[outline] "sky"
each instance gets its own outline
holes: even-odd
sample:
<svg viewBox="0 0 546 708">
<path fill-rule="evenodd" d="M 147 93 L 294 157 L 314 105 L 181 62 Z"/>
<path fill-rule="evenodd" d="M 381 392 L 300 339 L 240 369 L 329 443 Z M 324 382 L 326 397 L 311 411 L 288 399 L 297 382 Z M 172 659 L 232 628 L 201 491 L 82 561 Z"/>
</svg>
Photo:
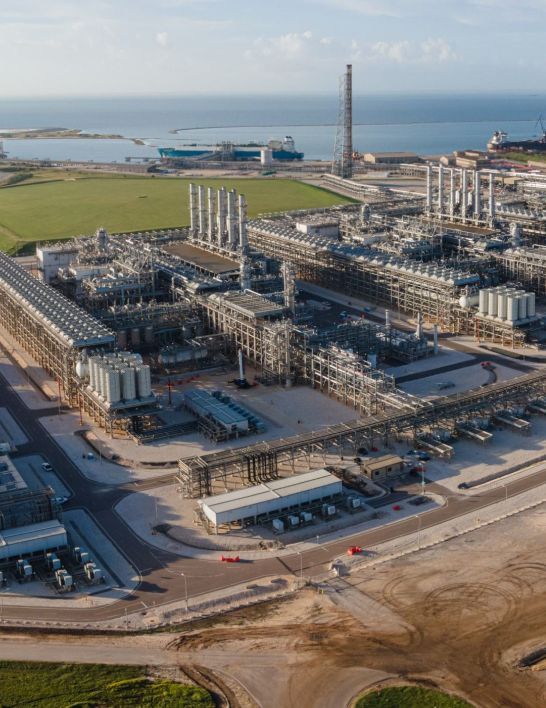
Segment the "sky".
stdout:
<svg viewBox="0 0 546 708">
<path fill-rule="evenodd" d="M 195 95 L 238 94 L 334 94 L 345 63 L 353 63 L 354 93 L 490 92 L 512 90 L 542 93 L 545 88 L 544 46 L 546 22 L 546 0 L 0 0 L 0 89 L 2 97 L 158 94 Z"/>
</svg>

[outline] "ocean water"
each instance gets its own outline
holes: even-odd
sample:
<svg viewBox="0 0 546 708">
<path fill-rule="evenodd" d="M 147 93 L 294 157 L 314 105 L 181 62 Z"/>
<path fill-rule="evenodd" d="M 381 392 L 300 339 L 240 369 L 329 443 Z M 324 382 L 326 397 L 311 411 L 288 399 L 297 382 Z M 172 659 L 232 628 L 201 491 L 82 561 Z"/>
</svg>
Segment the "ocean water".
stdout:
<svg viewBox="0 0 546 708">
<path fill-rule="evenodd" d="M 154 97 L 21 100 L 4 100 L 0 108 L 0 129 L 58 127 L 125 136 L 123 140 L 57 139 L 49 140 L 4 140 L 4 148 L 12 157 L 107 161 L 122 161 L 129 156 L 157 156 L 157 147 L 231 140 L 237 142 L 262 142 L 292 134 L 298 148 L 310 159 L 331 159 L 335 139 L 338 104 L 336 96 L 244 96 L 218 97 Z M 354 147 L 361 152 L 383 150 L 409 150 L 424 154 L 437 154 L 465 148 L 483 149 L 494 130 L 502 129 L 514 138 L 530 137 L 538 133 L 537 117 L 546 111 L 546 94 L 505 94 L 501 95 L 412 95 L 354 96 Z M 136 145 L 129 138 L 142 138 L 146 145 Z"/>
</svg>

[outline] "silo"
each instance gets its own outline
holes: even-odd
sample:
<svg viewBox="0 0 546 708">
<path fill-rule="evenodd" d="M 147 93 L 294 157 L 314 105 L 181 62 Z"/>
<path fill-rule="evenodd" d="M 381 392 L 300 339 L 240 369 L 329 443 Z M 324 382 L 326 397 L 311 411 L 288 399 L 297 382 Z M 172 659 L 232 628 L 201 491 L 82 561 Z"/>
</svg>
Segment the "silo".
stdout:
<svg viewBox="0 0 546 708">
<path fill-rule="evenodd" d="M 120 383 L 120 372 L 112 367 L 105 367 L 105 378 L 106 390 L 104 396 L 107 402 L 112 403 L 118 402 L 121 398 Z"/>
<path fill-rule="evenodd" d="M 498 293 L 494 290 L 489 290 L 488 295 L 488 314 L 491 316 L 497 316 L 497 307 Z"/>
<path fill-rule="evenodd" d="M 121 388 L 122 398 L 125 400 L 132 400 L 136 398 L 136 387 L 135 372 L 134 368 L 129 367 L 121 370 Z"/>
<path fill-rule="evenodd" d="M 152 392 L 151 387 L 151 375 L 149 366 L 143 365 L 136 368 L 136 372 L 138 389 L 138 398 L 145 398 L 150 396 Z"/>
<path fill-rule="evenodd" d="M 132 328 L 131 331 L 131 342 L 132 346 L 139 346 L 140 344 L 140 329 L 138 328 Z"/>
<path fill-rule="evenodd" d="M 527 305 L 527 317 L 530 318 L 536 316 L 536 298 L 535 293 L 526 293 Z"/>
<path fill-rule="evenodd" d="M 106 394 L 106 374 L 107 366 L 105 362 L 100 362 L 99 366 L 98 377 L 98 384 L 97 391 L 100 395 L 105 396 Z"/>
<path fill-rule="evenodd" d="M 525 294 L 518 296 L 517 301 L 518 299 L 518 320 L 523 320 L 527 318 L 527 299 Z"/>
<path fill-rule="evenodd" d="M 479 315 L 486 315 L 488 312 L 488 291 L 484 289 L 479 291 Z"/>
<path fill-rule="evenodd" d="M 511 295 L 507 295 L 507 320 L 514 323 L 518 319 L 519 307 L 517 300 L 517 296 Z"/>
<path fill-rule="evenodd" d="M 154 330 L 153 326 L 149 325 L 145 327 L 144 334 L 145 343 L 148 345 L 152 345 L 154 341 Z"/>
<path fill-rule="evenodd" d="M 498 318 L 505 320 L 507 315 L 507 297 L 508 297 L 506 292 L 499 292 L 497 302 L 497 314 Z"/>
<path fill-rule="evenodd" d="M 96 390 L 97 386 L 97 357 L 89 357 L 89 370 L 90 386 L 92 390 Z"/>
</svg>

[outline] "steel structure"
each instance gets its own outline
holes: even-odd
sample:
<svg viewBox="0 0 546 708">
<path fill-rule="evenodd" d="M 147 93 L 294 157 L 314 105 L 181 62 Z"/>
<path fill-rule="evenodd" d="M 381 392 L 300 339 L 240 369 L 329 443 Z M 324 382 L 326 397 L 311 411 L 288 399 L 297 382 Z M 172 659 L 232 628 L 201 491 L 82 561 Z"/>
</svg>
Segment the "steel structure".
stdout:
<svg viewBox="0 0 546 708">
<path fill-rule="evenodd" d="M 352 65 L 347 64 L 345 73 L 340 79 L 339 111 L 332 169 L 333 174 L 346 179 L 352 177 L 353 169 L 352 123 Z"/>
</svg>

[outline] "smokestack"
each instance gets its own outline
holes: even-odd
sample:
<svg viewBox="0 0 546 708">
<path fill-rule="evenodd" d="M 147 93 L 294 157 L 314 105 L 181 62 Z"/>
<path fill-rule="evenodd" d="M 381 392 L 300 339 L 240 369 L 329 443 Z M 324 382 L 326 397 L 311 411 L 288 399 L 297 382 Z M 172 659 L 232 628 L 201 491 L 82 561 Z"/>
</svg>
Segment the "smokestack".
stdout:
<svg viewBox="0 0 546 708">
<path fill-rule="evenodd" d="M 215 194 L 213 189 L 210 186 L 208 189 L 208 241 L 212 244 L 214 240 L 215 216 Z"/>
<path fill-rule="evenodd" d="M 455 172 L 452 167 L 450 170 L 450 201 L 449 205 L 450 209 L 450 216 L 453 218 L 455 210 Z"/>
<path fill-rule="evenodd" d="M 474 170 L 474 215 L 477 222 L 480 218 L 481 210 L 481 189 L 480 174 L 478 170 Z"/>
<path fill-rule="evenodd" d="M 468 195 L 468 184 L 467 171 L 463 167 L 462 171 L 461 190 L 461 215 L 464 220 L 466 220 L 467 213 Z"/>
<path fill-rule="evenodd" d="M 243 255 L 247 253 L 248 249 L 247 222 L 246 200 L 244 195 L 239 195 L 238 202 L 239 226 L 239 246 L 240 250 Z"/>
<path fill-rule="evenodd" d="M 217 193 L 218 208 L 217 213 L 217 236 L 218 244 L 221 248 L 223 244 L 223 239 L 226 229 L 226 192 L 225 187 L 221 187 Z"/>
<path fill-rule="evenodd" d="M 237 240 L 236 217 L 235 213 L 236 195 L 235 189 L 228 192 L 227 199 L 228 204 L 227 213 L 228 248 L 228 249 L 235 252 L 237 245 Z"/>
<path fill-rule="evenodd" d="M 205 192 L 205 188 L 202 184 L 198 187 L 199 203 L 199 236 L 202 240 L 205 236 L 206 232 L 206 213 Z"/>
<path fill-rule="evenodd" d="M 491 223 L 495 220 L 496 212 L 495 193 L 494 176 L 492 171 L 489 176 L 489 215 Z"/>
<path fill-rule="evenodd" d="M 439 162 L 438 175 L 438 212 L 441 216 L 443 212 L 443 165 Z"/>
<path fill-rule="evenodd" d="M 426 211 L 429 212 L 431 211 L 432 203 L 432 181 L 431 166 L 427 164 L 426 171 Z"/>
<path fill-rule="evenodd" d="M 195 184 L 190 183 L 189 187 L 190 207 L 190 235 L 192 239 L 195 239 L 197 235 L 198 223 L 197 190 Z"/>
</svg>

